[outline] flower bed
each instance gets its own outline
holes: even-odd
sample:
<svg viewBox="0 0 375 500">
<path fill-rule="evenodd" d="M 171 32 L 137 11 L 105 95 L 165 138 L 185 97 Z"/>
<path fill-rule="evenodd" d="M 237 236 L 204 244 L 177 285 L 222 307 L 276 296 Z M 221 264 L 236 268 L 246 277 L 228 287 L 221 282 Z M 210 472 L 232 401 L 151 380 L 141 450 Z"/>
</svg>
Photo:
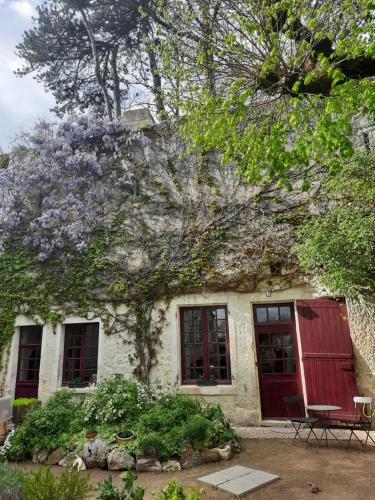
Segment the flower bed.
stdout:
<svg viewBox="0 0 375 500">
<path fill-rule="evenodd" d="M 114 470 L 134 468 L 138 471 L 153 470 L 174 470 L 207 462 L 229 459 L 238 447 L 235 434 L 224 417 L 219 405 L 205 405 L 196 399 L 176 394 L 157 385 L 147 386 L 135 381 L 128 381 L 119 375 L 105 380 L 85 399 L 78 402 L 74 400 L 72 392 L 66 389 L 59 391 L 50 398 L 44 407 L 32 409 L 27 415 L 23 424 L 10 435 L 0 453 L 8 459 L 17 460 L 32 457 L 34 462 L 65 465 L 93 468 L 97 466 Z M 121 434 L 134 434 L 132 438 L 119 444 Z"/>
</svg>

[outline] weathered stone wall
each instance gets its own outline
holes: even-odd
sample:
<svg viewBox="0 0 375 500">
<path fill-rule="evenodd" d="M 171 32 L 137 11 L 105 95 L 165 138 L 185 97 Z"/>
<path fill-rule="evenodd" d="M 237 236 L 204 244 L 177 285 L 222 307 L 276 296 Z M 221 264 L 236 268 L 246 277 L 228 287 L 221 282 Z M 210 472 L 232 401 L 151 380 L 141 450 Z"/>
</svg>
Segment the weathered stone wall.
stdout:
<svg viewBox="0 0 375 500">
<path fill-rule="evenodd" d="M 356 300 L 351 299 L 347 301 L 350 326 L 355 358 L 355 364 L 358 386 L 360 394 L 372 396 L 375 402 L 375 305 L 374 298 L 370 299 L 360 298 Z"/>
</svg>

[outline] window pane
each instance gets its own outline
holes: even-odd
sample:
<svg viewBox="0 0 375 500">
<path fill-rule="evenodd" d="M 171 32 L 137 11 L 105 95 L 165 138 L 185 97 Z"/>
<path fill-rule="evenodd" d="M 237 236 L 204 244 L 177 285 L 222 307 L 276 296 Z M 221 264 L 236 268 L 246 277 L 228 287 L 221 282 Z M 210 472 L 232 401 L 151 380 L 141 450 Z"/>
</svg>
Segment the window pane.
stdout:
<svg viewBox="0 0 375 500">
<path fill-rule="evenodd" d="M 272 340 L 272 344 L 275 345 L 280 345 L 281 343 L 281 336 L 278 334 L 272 334 L 271 336 Z"/>
<path fill-rule="evenodd" d="M 283 344 L 286 345 L 290 344 L 291 346 L 293 343 L 293 336 L 290 334 L 284 334 L 283 337 Z"/>
<path fill-rule="evenodd" d="M 290 359 L 286 361 L 286 372 L 289 373 L 296 373 L 296 363 L 295 359 Z"/>
<path fill-rule="evenodd" d="M 259 344 L 262 345 L 267 345 L 269 342 L 269 335 L 264 334 L 260 334 L 262 335 L 259 335 Z"/>
<path fill-rule="evenodd" d="M 290 306 L 280 306 L 280 320 L 283 321 L 291 321 L 291 310 Z"/>
<path fill-rule="evenodd" d="M 279 321 L 279 311 L 278 307 L 269 307 L 268 310 L 268 317 L 270 322 L 273 321 Z"/>
<path fill-rule="evenodd" d="M 272 359 L 272 353 L 271 348 L 263 347 L 260 351 L 261 359 Z"/>
<path fill-rule="evenodd" d="M 225 342 L 226 340 L 226 332 L 224 331 L 221 331 L 217 332 L 217 338 L 218 342 Z"/>
<path fill-rule="evenodd" d="M 262 374 L 263 373 L 271 373 L 272 371 L 272 367 L 271 363 L 267 362 L 262 362 L 261 367 Z"/>
<path fill-rule="evenodd" d="M 290 358 L 294 357 L 294 350 L 293 346 L 284 346 L 284 357 L 286 357 Z"/>
<path fill-rule="evenodd" d="M 256 313 L 257 321 L 258 323 L 263 322 L 267 322 L 267 309 L 262 307 L 256 309 Z"/>
<path fill-rule="evenodd" d="M 35 344 L 39 345 L 41 344 L 42 336 L 42 326 L 31 325 L 29 326 L 24 326 L 20 328 L 20 344 Z"/>
</svg>

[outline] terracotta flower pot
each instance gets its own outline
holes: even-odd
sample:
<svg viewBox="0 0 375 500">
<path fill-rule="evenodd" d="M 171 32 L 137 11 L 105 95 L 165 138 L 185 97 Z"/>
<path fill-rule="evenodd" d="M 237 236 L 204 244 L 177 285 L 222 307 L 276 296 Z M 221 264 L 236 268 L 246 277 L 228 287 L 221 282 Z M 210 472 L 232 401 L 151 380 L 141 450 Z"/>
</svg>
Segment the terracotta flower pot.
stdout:
<svg viewBox="0 0 375 500">
<path fill-rule="evenodd" d="M 93 439 L 97 436 L 97 432 L 88 432 L 85 434 L 85 438 L 88 439 Z"/>
<path fill-rule="evenodd" d="M 135 436 L 133 432 L 129 430 L 130 431 L 124 432 L 120 432 L 117 434 L 116 435 L 116 443 L 119 444 L 126 444 L 131 442 L 135 440 Z"/>
</svg>

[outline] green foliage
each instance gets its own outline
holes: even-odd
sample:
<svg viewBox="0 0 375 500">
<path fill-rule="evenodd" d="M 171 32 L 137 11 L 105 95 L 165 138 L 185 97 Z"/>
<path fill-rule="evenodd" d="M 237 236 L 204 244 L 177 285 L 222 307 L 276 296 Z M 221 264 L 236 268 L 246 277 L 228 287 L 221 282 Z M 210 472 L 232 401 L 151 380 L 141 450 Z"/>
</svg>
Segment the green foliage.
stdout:
<svg viewBox="0 0 375 500">
<path fill-rule="evenodd" d="M 0 495 L 7 490 L 19 485 L 23 485 L 24 476 L 21 472 L 10 466 L 6 463 L 0 462 Z"/>
<path fill-rule="evenodd" d="M 23 458 L 25 455 L 37 452 L 45 448 L 51 451 L 59 447 L 66 448 L 76 434 L 81 433 L 83 426 L 83 418 L 82 405 L 73 400 L 72 395 L 68 390 L 62 390 L 56 392 L 47 402 L 43 407 L 33 409 L 27 414 L 23 423 L 14 433 L 10 438 L 9 442 L 10 446 L 7 452 L 7 457 L 16 460 Z"/>
<path fill-rule="evenodd" d="M 84 402 L 85 422 L 89 425 L 100 425 L 105 424 L 107 428 L 109 426 L 125 426 L 124 421 L 126 421 L 126 426 L 131 427 L 138 421 L 140 415 L 146 411 L 156 400 L 162 397 L 165 391 L 159 384 L 154 384 L 146 385 L 137 381 L 129 381 L 120 375 L 115 375 L 100 382 L 93 394 L 88 397 Z"/>
<path fill-rule="evenodd" d="M 162 435 L 158 433 L 154 432 L 150 432 L 140 436 L 137 441 L 138 454 L 142 456 L 143 455 L 158 458 L 161 460 L 167 460 L 170 456 L 169 451 L 166 443 Z"/>
<path fill-rule="evenodd" d="M 70 390 L 62 390 L 55 393 L 43 407 L 32 409 L 27 415 L 24 422 L 10 436 L 0 453 L 10 459 L 18 460 L 37 452 L 45 448 L 51 451 L 59 447 L 66 452 L 74 449 L 78 450 L 85 440 L 85 432 L 95 430 L 100 438 L 114 446 L 117 434 L 125 429 L 134 431 L 136 440 L 120 446 L 127 452 L 139 456 L 145 455 L 157 457 L 162 461 L 181 457 L 188 446 L 199 448 L 205 446 L 214 447 L 222 445 L 236 437 L 234 431 L 224 422 L 222 410 L 219 405 L 204 405 L 199 401 L 183 395 L 168 393 L 168 389 L 161 389 L 158 384 L 147 387 L 140 382 L 128 381 L 121 376 L 113 376 L 101 382 L 94 392 L 86 401 L 80 402 L 75 401 Z"/>
<path fill-rule="evenodd" d="M 0 169 L 2 168 L 6 168 L 8 166 L 9 162 L 9 155 L 5 154 L 0 152 Z"/>
<path fill-rule="evenodd" d="M 200 415 L 193 415 L 185 424 L 183 428 L 183 433 L 185 437 L 190 443 L 194 448 L 201 448 L 207 440 L 208 434 L 211 424 L 207 419 Z"/>
<path fill-rule="evenodd" d="M 145 492 L 145 487 L 134 487 L 134 482 L 137 478 L 137 475 L 131 471 L 127 471 L 120 475 L 123 483 L 123 487 L 114 487 L 111 475 L 107 478 L 100 482 L 97 486 L 98 496 L 96 497 L 100 500 L 143 500 Z"/>
<path fill-rule="evenodd" d="M 30 405 L 38 403 L 38 399 L 36 398 L 18 398 L 14 400 L 13 399 L 12 405 L 13 407 L 24 406 Z"/>
<path fill-rule="evenodd" d="M 162 398 L 147 412 L 140 417 L 136 431 L 137 439 L 134 446 L 136 455 L 149 454 L 163 460 L 181 457 L 186 447 L 190 445 L 194 447 L 213 446 L 219 446 L 236 437 L 232 429 L 226 428 L 221 419 L 222 415 L 220 407 L 203 406 L 199 401 L 180 395 L 170 395 Z"/>
<path fill-rule="evenodd" d="M 201 500 L 204 495 L 203 489 L 198 489 L 194 487 L 189 488 L 188 492 L 185 492 L 183 487 L 179 484 L 176 478 L 174 478 L 162 489 L 164 490 L 154 492 L 153 494 L 157 500 Z"/>
<path fill-rule="evenodd" d="M 374 248 L 375 222 L 375 213 L 373 203 L 375 191 L 375 177 L 373 167 L 373 155 L 361 157 L 357 156 L 355 160 L 344 167 L 340 175 L 327 178 L 320 198 L 331 200 L 323 217 L 310 219 L 299 229 L 300 243 L 295 246 L 300 262 L 304 270 L 316 276 L 320 283 L 336 295 L 357 295 L 361 293 L 369 293 L 375 286 Z"/>
<path fill-rule="evenodd" d="M 50 468 L 40 467 L 36 472 L 32 472 L 30 475 L 25 477 L 25 500 L 86 500 L 88 495 L 94 489 L 89 485 L 90 476 L 82 477 L 78 472 L 65 470 L 60 474 L 54 476 Z"/>
</svg>

